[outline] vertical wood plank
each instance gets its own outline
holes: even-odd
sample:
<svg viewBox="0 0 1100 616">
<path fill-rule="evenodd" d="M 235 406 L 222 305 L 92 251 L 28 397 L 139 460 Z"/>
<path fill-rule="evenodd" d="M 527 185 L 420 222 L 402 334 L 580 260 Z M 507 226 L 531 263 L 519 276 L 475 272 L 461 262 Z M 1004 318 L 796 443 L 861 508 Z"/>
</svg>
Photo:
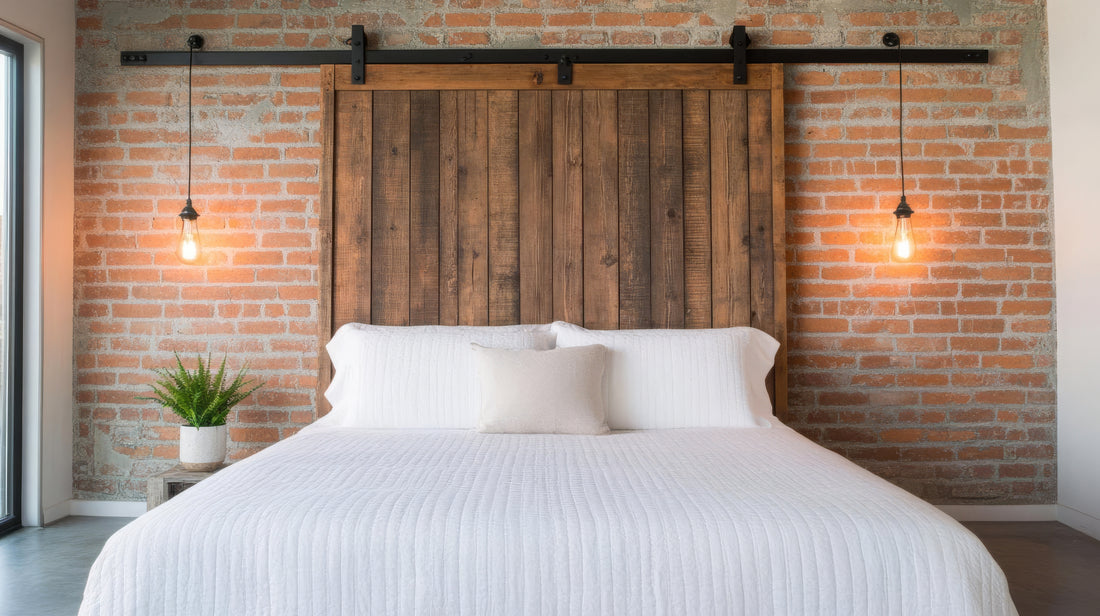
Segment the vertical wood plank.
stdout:
<svg viewBox="0 0 1100 616">
<path fill-rule="evenodd" d="M 712 321 L 714 327 L 744 326 L 749 324 L 749 303 L 745 292 L 749 284 L 747 239 L 748 231 L 748 158 L 745 145 L 747 138 L 747 101 L 744 91 L 717 90 L 711 92 L 711 191 L 712 231 Z"/>
<path fill-rule="evenodd" d="M 619 279 L 619 327 L 625 329 L 653 328 L 650 243 L 651 241 L 650 223 L 649 96 L 647 91 L 619 91 L 618 127 L 619 151 L 619 242 L 620 256 Z"/>
<path fill-rule="evenodd" d="M 583 324 L 583 246 L 582 209 L 583 189 L 582 166 L 582 99 L 580 91 L 553 91 L 552 101 L 553 131 L 553 170 L 554 270 L 553 275 L 554 319 Z"/>
<path fill-rule="evenodd" d="M 334 209 L 333 216 L 335 250 L 333 256 L 333 329 L 349 322 L 371 323 L 371 234 L 372 124 L 372 92 L 337 92 L 334 137 L 334 170 L 336 181 L 333 188 Z"/>
<path fill-rule="evenodd" d="M 547 91 L 521 91 L 518 96 L 519 165 L 520 251 L 520 303 L 522 323 L 545 323 L 553 320 L 553 230 L 551 96 Z"/>
<path fill-rule="evenodd" d="M 438 324 L 440 319 L 439 298 L 440 262 L 439 258 L 440 234 L 439 216 L 440 212 L 440 112 L 438 91 L 415 91 L 410 93 L 410 151 L 409 170 L 410 192 L 410 248 L 409 258 L 410 280 L 410 324 L 417 325 Z"/>
<path fill-rule="evenodd" d="M 617 173 L 617 98 L 614 90 L 589 90 L 582 93 L 583 200 L 582 204 L 583 230 L 584 326 L 596 329 L 616 329 L 618 325 L 619 299 L 618 290 L 619 275 Z"/>
<path fill-rule="evenodd" d="M 334 65 L 322 65 L 320 70 L 321 76 L 321 126 L 322 152 L 320 176 L 321 182 L 319 205 L 319 282 L 320 290 L 318 308 L 318 381 L 315 400 L 319 417 L 331 411 L 331 406 L 323 394 L 331 381 L 333 369 L 325 345 L 333 333 L 333 313 L 332 306 L 333 284 L 333 219 L 335 119 Z"/>
<path fill-rule="evenodd" d="M 710 171 L 710 119 L 709 92 L 702 90 L 692 90 L 683 92 L 684 241 L 685 328 L 711 328 L 711 252 Z"/>
<path fill-rule="evenodd" d="M 772 156 L 771 95 L 768 90 L 748 92 L 749 222 L 749 244 L 750 266 L 749 279 L 750 325 L 774 335 L 773 257 L 772 232 Z"/>
<path fill-rule="evenodd" d="M 409 315 L 409 118 L 410 100 L 408 91 L 375 91 L 373 122 L 372 233 L 371 268 L 372 273 L 371 302 L 372 323 L 382 325 L 408 325 Z"/>
<path fill-rule="evenodd" d="M 519 169 L 517 92 L 513 91 L 490 91 L 488 95 L 488 198 L 489 202 L 488 255 L 489 277 L 489 325 L 504 325 L 520 323 L 520 258 L 518 173 Z"/>
<path fill-rule="evenodd" d="M 439 309 L 441 325 L 457 325 L 459 320 L 459 285 L 458 262 L 459 225 L 458 214 L 458 108 L 457 104 L 459 93 L 454 91 L 441 91 L 440 96 L 440 182 L 439 223 L 440 229 L 439 252 Z"/>
<path fill-rule="evenodd" d="M 463 91 L 458 94 L 457 116 L 458 134 L 458 284 L 459 293 L 458 314 L 460 325 L 488 325 L 488 177 L 487 91 Z"/>
<path fill-rule="evenodd" d="M 784 68 L 782 64 L 773 64 L 771 70 L 772 158 L 772 203 L 773 287 L 775 314 L 774 336 L 782 345 L 777 353 L 772 378 L 775 413 L 780 420 L 786 420 L 788 416 L 787 399 L 787 313 L 785 223 L 786 214 L 785 201 L 785 171 L 784 167 L 785 149 L 784 118 Z"/>
<path fill-rule="evenodd" d="M 650 192 L 653 319 L 655 326 L 665 328 L 684 328 L 684 268 L 682 107 L 681 90 L 655 90 L 650 92 Z"/>
</svg>

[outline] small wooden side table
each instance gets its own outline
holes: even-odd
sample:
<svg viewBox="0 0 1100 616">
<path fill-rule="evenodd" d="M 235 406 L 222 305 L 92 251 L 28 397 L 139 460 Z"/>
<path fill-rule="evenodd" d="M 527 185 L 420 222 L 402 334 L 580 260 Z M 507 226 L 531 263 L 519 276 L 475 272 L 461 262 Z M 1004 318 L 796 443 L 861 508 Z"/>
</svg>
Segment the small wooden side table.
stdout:
<svg viewBox="0 0 1100 616">
<path fill-rule="evenodd" d="M 147 483 L 147 511 L 152 509 L 172 498 L 188 488 L 205 479 L 225 466 L 221 466 L 213 471 L 195 471 L 185 470 L 180 464 L 171 469 L 148 478 Z"/>
</svg>

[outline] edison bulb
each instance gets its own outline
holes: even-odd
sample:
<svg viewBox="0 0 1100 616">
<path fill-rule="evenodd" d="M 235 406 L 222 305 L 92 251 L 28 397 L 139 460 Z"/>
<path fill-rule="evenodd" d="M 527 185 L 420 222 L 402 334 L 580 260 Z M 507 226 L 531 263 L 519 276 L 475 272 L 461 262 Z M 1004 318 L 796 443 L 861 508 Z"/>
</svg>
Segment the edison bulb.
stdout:
<svg viewBox="0 0 1100 616">
<path fill-rule="evenodd" d="M 193 264 L 198 262 L 201 257 L 201 245 L 197 223 L 197 220 L 183 219 L 177 249 L 177 255 L 181 262 L 188 264 Z"/>
<path fill-rule="evenodd" d="M 911 259 L 915 251 L 915 247 L 910 216 L 898 217 L 894 239 L 892 253 L 895 260 L 902 261 L 907 261 Z"/>
</svg>

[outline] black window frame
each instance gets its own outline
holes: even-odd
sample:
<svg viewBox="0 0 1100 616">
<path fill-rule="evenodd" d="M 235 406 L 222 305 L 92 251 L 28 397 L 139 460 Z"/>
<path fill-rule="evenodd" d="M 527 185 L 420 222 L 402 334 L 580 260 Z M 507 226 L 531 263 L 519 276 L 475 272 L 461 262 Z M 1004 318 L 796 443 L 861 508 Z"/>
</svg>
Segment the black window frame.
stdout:
<svg viewBox="0 0 1100 616">
<path fill-rule="evenodd" d="M 0 120 L 10 123 L 13 143 L 11 173 L 12 206 L 7 227 L 8 256 L 3 279 L 8 280 L 7 297 L 10 306 L 8 323 L 2 324 L 9 344 L 7 362 L 9 383 L 7 399 L 0 402 L 7 405 L 10 411 L 8 419 L 10 440 L 9 449 L 11 459 L 4 462 L 12 476 L 8 483 L 12 513 L 0 519 L 0 535 L 22 527 L 22 497 L 23 331 L 24 203 L 25 161 L 25 60 L 24 45 L 0 33 L 0 50 L 13 56 L 12 87 L 13 95 L 11 116 Z"/>
</svg>

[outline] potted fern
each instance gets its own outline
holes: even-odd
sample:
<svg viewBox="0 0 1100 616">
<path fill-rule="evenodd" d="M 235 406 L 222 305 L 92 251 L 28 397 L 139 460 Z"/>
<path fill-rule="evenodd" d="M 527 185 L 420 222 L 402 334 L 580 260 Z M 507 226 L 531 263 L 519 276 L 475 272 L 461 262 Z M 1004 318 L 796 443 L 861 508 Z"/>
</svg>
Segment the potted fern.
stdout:
<svg viewBox="0 0 1100 616">
<path fill-rule="evenodd" d="M 214 470 L 223 463 L 226 452 L 226 418 L 233 407 L 259 388 L 252 379 L 246 379 L 247 367 L 241 369 L 231 381 L 227 379 L 225 357 L 216 373 L 212 371 L 209 357 L 204 364 L 203 357 L 197 356 L 198 366 L 194 371 L 186 369 L 177 353 L 175 366 L 171 368 L 154 368 L 153 371 L 159 378 L 152 383 L 153 396 L 138 398 L 156 402 L 177 414 L 186 424 L 180 426 L 179 452 L 181 465 L 187 470 L 204 471 Z"/>
</svg>

